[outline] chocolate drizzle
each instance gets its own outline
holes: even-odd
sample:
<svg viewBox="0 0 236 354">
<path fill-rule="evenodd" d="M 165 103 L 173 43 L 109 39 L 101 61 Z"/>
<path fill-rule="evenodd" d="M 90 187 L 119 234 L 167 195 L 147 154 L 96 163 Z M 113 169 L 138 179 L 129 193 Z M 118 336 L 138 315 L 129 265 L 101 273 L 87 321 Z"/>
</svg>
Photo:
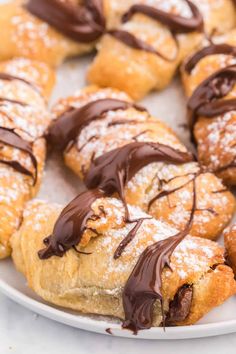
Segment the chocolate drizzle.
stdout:
<svg viewBox="0 0 236 354">
<path fill-rule="evenodd" d="M 44 243 L 46 246 L 46 248 L 39 251 L 38 254 L 40 259 L 47 259 L 54 256 L 62 257 L 69 249 L 74 248 L 80 243 L 82 236 L 85 231 L 87 227 L 86 225 L 88 221 L 94 219 L 96 216 L 92 209 L 92 205 L 98 198 L 102 198 L 104 195 L 104 193 L 98 190 L 85 191 L 87 192 L 82 193 L 73 200 L 64 208 L 56 222 L 53 231 L 52 235 L 44 239 Z"/>
<path fill-rule="evenodd" d="M 0 72 L 0 80 L 11 81 L 15 80 L 20 81 L 24 83 L 29 86 L 40 94 L 40 92 L 38 88 L 33 84 L 31 82 L 20 77 L 11 75 L 11 74 Z"/>
<path fill-rule="evenodd" d="M 33 153 L 31 144 L 25 140 L 12 129 L 1 127 L 0 128 L 0 142 L 1 142 L 19 150 L 26 152 L 30 157 L 32 164 L 34 168 L 35 172 L 33 173 L 22 165 L 17 161 L 9 161 L 1 159 L 0 162 L 2 163 L 10 166 L 18 172 L 24 174 L 33 178 L 34 184 L 35 185 L 37 181 L 37 161 Z"/>
<path fill-rule="evenodd" d="M 190 126 L 192 134 L 194 126 L 199 116 L 202 116 L 208 118 L 212 118 L 225 113 L 232 111 L 236 109 L 236 99 L 232 99 L 220 100 L 229 94 L 234 87 L 236 82 L 236 65 L 232 65 L 225 68 L 219 70 L 203 81 L 195 90 L 190 98 L 188 102 L 188 107 L 190 114 Z"/>
<path fill-rule="evenodd" d="M 72 108 L 65 112 L 52 123 L 49 129 L 48 136 L 48 140 L 55 146 L 59 148 L 65 148 L 69 142 L 75 140 L 80 133 L 83 128 L 91 122 L 98 119 L 102 119 L 104 114 L 110 111 L 121 110 L 125 110 L 131 107 L 141 111 L 145 111 L 146 110 L 142 107 L 132 103 L 120 100 L 106 98 L 108 99 L 102 99 L 90 102 L 80 108 Z"/>
<path fill-rule="evenodd" d="M 189 75 L 195 67 L 200 61 L 202 59 L 208 56 L 213 55 L 221 54 L 230 55 L 236 57 L 236 47 L 232 46 L 228 44 L 212 44 L 209 46 L 205 47 L 197 52 L 186 61 L 184 65 L 184 69 Z"/>
<path fill-rule="evenodd" d="M 171 257 L 174 251 L 179 244 L 187 235 L 191 229 L 193 223 L 194 215 L 196 208 L 196 180 L 193 178 L 193 202 L 189 220 L 184 229 L 175 235 L 147 247 L 139 258 L 124 288 L 123 295 L 123 305 L 125 313 L 125 320 L 123 324 L 123 328 L 131 330 L 136 334 L 139 330 L 148 329 L 152 326 L 153 318 L 153 307 L 156 301 L 160 300 L 162 306 L 163 320 L 163 325 L 165 325 L 165 319 L 163 307 L 162 286 L 162 271 L 165 267 L 169 267 L 171 270 Z"/>
<path fill-rule="evenodd" d="M 157 143 L 135 142 L 118 148 L 104 154 L 91 162 L 90 168 L 85 178 L 85 183 L 88 189 L 100 188 L 107 195 L 112 195 L 116 192 L 126 207 L 126 219 L 129 219 L 124 190 L 126 185 L 140 169 L 149 164 L 155 162 L 162 162 L 176 164 L 181 164 L 192 161 L 194 160 L 192 154 L 179 151 L 169 146 Z"/>
<path fill-rule="evenodd" d="M 106 25 L 103 10 L 103 4 L 102 0 L 84 0 L 82 5 L 77 5 L 70 1 L 50 0 L 29 0 L 25 6 L 27 10 L 35 16 L 46 22 L 64 35 L 75 41 L 83 43 L 89 43 L 96 40 L 104 33 Z"/>
<path fill-rule="evenodd" d="M 122 19 L 124 23 L 125 22 L 129 21 L 134 14 L 140 13 L 145 15 L 161 23 L 166 26 L 174 33 L 189 33 L 195 31 L 203 31 L 204 24 L 202 16 L 197 6 L 189 0 L 185 0 L 191 11 L 193 17 L 189 18 L 183 17 L 179 15 L 168 13 L 164 11 L 148 5 L 142 4 L 138 4 L 132 5 L 130 9 L 124 14 Z"/>
<path fill-rule="evenodd" d="M 140 13 L 145 15 L 161 23 L 169 28 L 171 32 L 176 43 L 178 50 L 178 42 L 176 38 L 176 34 L 181 33 L 189 33 L 195 31 L 199 31 L 204 32 L 204 25 L 203 18 L 199 10 L 195 4 L 188 0 L 185 0 L 190 9 L 192 14 L 192 18 L 186 18 L 179 15 L 174 14 L 163 11 L 152 6 L 147 5 L 143 4 L 136 4 L 130 7 L 130 9 L 123 15 L 122 19 L 124 23 L 130 20 L 134 14 Z M 150 45 L 142 40 L 138 39 L 135 35 L 123 30 L 111 30 L 107 32 L 114 37 L 128 46 L 133 48 L 155 54 L 165 60 L 170 62 L 176 60 L 177 54 L 172 58 L 168 58 L 155 49 L 152 45 Z"/>
</svg>

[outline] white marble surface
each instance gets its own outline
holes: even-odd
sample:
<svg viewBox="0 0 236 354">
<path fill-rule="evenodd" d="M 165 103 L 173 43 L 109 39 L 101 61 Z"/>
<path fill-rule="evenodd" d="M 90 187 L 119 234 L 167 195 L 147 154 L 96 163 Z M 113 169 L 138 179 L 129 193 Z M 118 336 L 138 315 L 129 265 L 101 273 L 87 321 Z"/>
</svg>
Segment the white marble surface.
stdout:
<svg viewBox="0 0 236 354">
<path fill-rule="evenodd" d="M 115 338 L 111 336 L 101 335 L 86 332 L 68 327 L 36 315 L 11 301 L 0 294 L 0 354 L 6 354 L 10 353 L 19 354 L 60 354 L 64 353 L 73 354 L 151 354 L 178 354 L 183 353 L 200 354 L 235 354 L 236 338 L 236 334 L 202 339 L 174 341 L 156 341 L 134 340 L 119 338 Z"/>
</svg>

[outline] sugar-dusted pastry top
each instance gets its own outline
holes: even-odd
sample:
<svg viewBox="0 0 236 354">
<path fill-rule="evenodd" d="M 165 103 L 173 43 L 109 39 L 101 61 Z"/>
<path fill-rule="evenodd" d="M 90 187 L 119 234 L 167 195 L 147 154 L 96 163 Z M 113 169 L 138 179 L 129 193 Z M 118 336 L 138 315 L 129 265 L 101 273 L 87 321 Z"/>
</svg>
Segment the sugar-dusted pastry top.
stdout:
<svg viewBox="0 0 236 354">
<path fill-rule="evenodd" d="M 6 257 L 10 252 L 9 238 L 19 225 L 24 205 L 25 202 L 35 195 L 39 186 L 41 181 L 44 163 L 46 147 L 44 135 L 47 128 L 50 122 L 50 116 L 46 106 L 46 102 L 51 91 L 54 81 L 54 74 L 46 65 L 36 61 L 18 58 L 11 61 L 0 63 L 0 143 L 1 147 L 0 154 L 0 194 L 1 198 L 0 217 L 2 221 L 0 228 L 0 258 Z"/>
<path fill-rule="evenodd" d="M 182 243 L 178 231 L 167 224 L 152 218 L 134 206 L 128 206 L 130 217 L 134 222 L 125 222 L 125 208 L 120 200 L 112 198 L 101 198 L 90 191 L 79 196 L 62 211 L 60 206 L 38 201 L 30 202 L 25 209 L 21 226 L 12 238 L 13 258 L 17 268 L 25 275 L 29 285 L 36 293 L 51 303 L 87 313 L 102 314 L 123 319 L 123 328 L 128 328 L 136 332 L 141 329 L 162 325 L 164 320 L 167 325 L 181 325 L 194 323 L 214 307 L 219 305 L 236 291 L 232 269 L 224 264 L 224 249 L 212 241 L 185 235 Z M 139 219 L 143 220 L 132 239 L 119 256 L 115 257 L 116 251 L 134 227 L 135 223 Z M 73 227 L 80 224 L 84 230 L 76 241 Z M 88 220 L 85 211 L 90 213 Z M 54 250 L 60 251 L 55 255 Z M 90 201 L 86 202 L 86 196 Z"/>
<path fill-rule="evenodd" d="M 197 235 L 214 239 L 228 223 L 234 211 L 234 198 L 230 193 L 213 174 L 202 171 L 192 156 L 181 143 L 169 127 L 149 114 L 147 110 L 134 104 L 127 95 L 122 92 L 111 89 L 100 89 L 96 87 L 88 87 L 73 96 L 60 100 L 53 110 L 54 119 L 50 127 L 48 137 L 54 148 L 63 147 L 66 164 L 85 181 L 88 188 L 99 188 L 105 190 L 109 195 L 114 194 L 131 204 L 136 205 L 155 216 L 174 225 L 180 229 L 184 228 L 188 220 L 192 206 L 193 194 L 193 185 L 196 181 L 197 201 L 192 232 Z"/>
<path fill-rule="evenodd" d="M 214 172 L 224 179 L 225 183 L 235 184 L 236 181 L 234 177 L 236 152 L 235 147 L 236 138 L 235 121 L 236 99 L 235 95 L 236 81 L 236 50 L 235 31 L 233 31 L 226 36 L 216 39 L 218 43 L 205 47 L 191 56 L 183 65 L 182 73 L 183 81 L 187 95 L 189 96 L 188 106 L 190 115 L 190 126 L 193 138 L 198 146 L 198 153 L 200 162 Z"/>
<path fill-rule="evenodd" d="M 151 90 L 162 89 L 169 84 L 182 60 L 195 49 L 199 47 L 204 39 L 208 41 L 212 31 L 227 32 L 235 26 L 236 14 L 232 0 L 222 0 L 216 3 L 211 0 L 190 1 L 186 0 L 181 1 L 171 0 L 166 1 L 152 0 L 143 0 L 141 1 L 127 1 L 124 5 L 117 1 L 110 1 L 108 7 L 108 13 L 115 12 L 116 16 L 108 15 L 107 32 L 98 44 L 98 54 L 88 72 L 88 78 L 91 83 L 104 87 L 113 87 L 123 90 L 135 99 L 140 99 Z"/>
</svg>

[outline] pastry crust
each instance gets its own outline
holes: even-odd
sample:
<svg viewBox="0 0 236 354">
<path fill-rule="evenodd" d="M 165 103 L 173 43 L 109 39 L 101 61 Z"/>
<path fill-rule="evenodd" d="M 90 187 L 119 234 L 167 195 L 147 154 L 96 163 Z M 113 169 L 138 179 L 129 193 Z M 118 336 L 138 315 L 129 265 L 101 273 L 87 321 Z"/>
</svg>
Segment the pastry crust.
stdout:
<svg viewBox="0 0 236 354">
<path fill-rule="evenodd" d="M 94 44 L 84 44 L 73 41 L 63 35 L 50 26 L 48 24 L 32 15 L 25 9 L 21 6 L 27 1 L 21 0 L 13 0 L 8 3 L 2 4 L 0 6 L 0 25 L 3 30 L 1 31 L 0 54 L 0 59 L 5 60 L 19 56 L 41 61 L 53 66 L 59 65 L 67 57 L 85 53 L 91 50 L 94 46 Z"/>
<path fill-rule="evenodd" d="M 0 258 L 4 258 L 10 254 L 9 238 L 15 230 L 19 227 L 25 202 L 31 198 L 36 194 L 41 182 L 46 151 L 46 144 L 43 135 L 50 122 L 50 117 L 46 107 L 46 101 L 54 83 L 55 78 L 53 73 L 46 65 L 41 63 L 19 58 L 8 62 L 2 62 L 0 65 L 0 72 L 14 76 L 9 80 L 4 80 L 0 79 L 0 125 L 1 129 L 11 129 L 32 146 L 32 152 L 37 161 L 37 182 L 34 186 L 32 176 L 28 176 L 18 171 L 10 165 L 6 165 L 3 161 L 15 161 L 28 170 L 35 176 L 36 171 L 33 165 L 33 161 L 28 153 L 17 148 L 1 142 L 0 159 L 0 192 L 1 196 L 0 209 L 0 217 L 1 221 L 0 230 Z"/>
<path fill-rule="evenodd" d="M 196 122 L 193 129 L 193 133 L 197 144 L 198 156 L 200 163 L 215 173 L 229 185 L 236 185 L 236 178 L 235 176 L 236 168 L 231 165 L 235 160 L 236 154 L 235 146 L 236 142 L 236 115 L 235 111 L 230 111 L 211 118 L 200 116 Z M 183 64 L 182 73 L 182 79 L 185 91 L 187 96 L 190 97 L 198 86 L 206 79 L 219 70 L 236 64 L 236 57 L 229 54 L 216 54 L 206 56 L 199 61 L 189 75 L 186 71 Z M 235 47 L 236 51 L 236 29 L 226 35 L 219 37 L 214 40 L 217 44 L 220 43 L 228 44 Z M 223 99 L 226 100 L 236 98 L 236 84 Z"/>
<path fill-rule="evenodd" d="M 200 46 L 204 37 L 203 33 L 194 32 L 186 34 L 177 34 L 178 47 L 171 32 L 166 26 L 155 20 L 142 14 L 135 14 L 127 23 L 119 24 L 120 17 L 134 4 L 138 1 L 125 1 L 125 3 L 115 0 L 112 1 L 105 1 L 108 14 L 108 29 L 112 29 L 116 28 L 127 31 L 151 46 L 156 50 L 166 57 L 173 60 L 168 61 L 155 54 L 143 50 L 133 49 L 115 38 L 109 34 L 106 34 L 97 45 L 98 53 L 88 72 L 88 79 L 90 83 L 98 85 L 102 87 L 113 87 L 127 92 L 133 99 L 138 100 L 144 96 L 150 91 L 163 89 L 170 83 L 179 65 L 186 56 L 192 51 Z M 206 32 L 210 34 L 213 30 L 219 32 L 227 32 L 235 26 L 236 20 L 234 5 L 230 0 L 221 0 L 217 3 L 213 0 L 198 0 L 194 2 L 199 8 L 204 18 Z M 177 13 L 186 17 L 190 16 L 189 9 L 185 1 L 179 1 L 169 0 L 164 2 L 160 0 L 151 3 L 146 0 L 137 2 L 143 4 L 150 5 L 171 13 Z M 112 16 L 113 10 L 116 15 L 116 19 Z"/>
<path fill-rule="evenodd" d="M 192 205 L 192 180 L 195 174 L 199 174 L 196 178 L 197 200 L 197 209 L 195 213 L 193 226 L 191 231 L 194 235 L 211 239 L 216 239 L 231 219 L 235 208 L 235 201 L 233 195 L 226 189 L 218 178 L 211 173 L 204 172 L 200 173 L 199 165 L 195 162 L 186 163 L 181 165 L 168 164 L 159 162 L 149 164 L 141 169 L 128 183 L 125 189 L 125 195 L 128 203 L 138 206 L 155 217 L 169 223 L 179 229 L 183 229 L 188 221 Z M 64 154 L 65 164 L 84 180 L 92 160 L 116 148 L 126 145 L 135 141 L 140 142 L 155 142 L 165 144 L 181 151 L 186 152 L 185 148 L 170 128 L 164 123 L 151 116 L 146 112 L 137 111 L 133 106 L 125 110 L 111 111 L 103 115 L 102 119 L 95 120 L 83 128 L 76 141 L 70 143 Z M 60 100 L 53 109 L 53 115 L 55 119 L 71 107 L 79 108 L 90 102 L 106 98 L 112 98 L 131 102 L 130 98 L 124 93 L 113 89 L 100 89 L 94 86 L 87 88 L 68 98 Z M 182 185 L 182 188 L 159 199 L 150 205 L 150 201 L 163 191 L 174 190 Z"/>
<path fill-rule="evenodd" d="M 224 241 L 226 250 L 227 260 L 232 268 L 234 272 L 234 273 L 236 277 L 236 226 L 234 223 L 234 225 L 226 229 L 224 233 Z"/>
<path fill-rule="evenodd" d="M 86 255 L 70 250 L 62 257 L 52 257 L 44 261 L 38 258 L 37 252 L 44 247 L 42 240 L 52 233 L 54 224 L 61 210 L 60 206 L 39 201 L 31 201 L 25 209 L 22 223 L 20 228 L 14 235 L 11 240 L 13 251 L 12 255 L 16 266 L 25 276 L 30 287 L 45 300 L 53 304 L 65 307 L 85 313 L 100 314 L 124 319 L 124 314 L 122 302 L 122 293 L 125 284 L 134 266 L 143 250 L 151 244 L 175 234 L 176 230 L 165 223 L 152 219 L 145 220 L 132 241 L 126 248 L 120 258 L 115 260 L 113 256 L 115 249 L 126 235 L 132 226 L 124 223 L 124 207 L 119 200 L 110 198 L 96 200 L 91 207 L 99 218 L 88 221 L 87 226 L 98 232 L 100 236 L 95 236 L 94 232 L 87 230 L 86 242 L 80 250 L 92 254 Z M 189 314 L 184 322 L 176 322 L 175 325 L 193 324 L 211 309 L 225 301 L 228 297 L 234 294 L 236 290 L 232 269 L 224 264 L 224 251 L 222 247 L 209 240 L 187 236 L 185 240 L 175 250 L 171 259 L 172 272 L 166 267 L 162 273 L 164 305 L 165 311 L 168 312 L 169 304 L 180 287 L 190 283 L 193 287 L 193 297 Z M 161 322 L 161 313 L 160 304 L 157 300 L 154 307 L 153 326 L 159 326 Z M 133 219 L 145 216 L 138 208 L 128 207 Z M 101 215 L 101 204 L 107 216 Z"/>
</svg>

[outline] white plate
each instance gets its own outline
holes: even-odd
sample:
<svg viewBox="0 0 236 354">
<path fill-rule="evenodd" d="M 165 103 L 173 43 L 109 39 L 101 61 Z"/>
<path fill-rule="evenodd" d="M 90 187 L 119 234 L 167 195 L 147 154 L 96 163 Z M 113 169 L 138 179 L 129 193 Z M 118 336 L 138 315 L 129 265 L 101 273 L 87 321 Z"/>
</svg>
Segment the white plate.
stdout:
<svg viewBox="0 0 236 354">
<path fill-rule="evenodd" d="M 110 328 L 113 335 L 124 337 L 148 339 L 173 339 L 196 338 L 236 332 L 236 297 L 232 298 L 219 308 L 215 309 L 197 324 L 192 326 L 178 327 L 167 328 L 165 332 L 160 328 L 153 328 L 149 330 L 139 332 L 138 336 L 135 336 L 129 331 L 121 329 L 120 323 L 111 322 L 108 318 L 91 316 L 86 316 L 64 309 L 49 305 L 32 292 L 27 286 L 25 280 L 22 275 L 16 272 L 11 260 L 0 261 L 0 290 L 11 299 L 37 313 L 56 321 L 78 328 L 99 333 L 107 334 L 106 329 Z M 184 95 L 178 80 L 176 79 L 168 89 L 160 93 L 155 93 L 148 96 L 143 102 L 153 115 L 166 121 L 177 133 L 183 142 L 189 146 L 188 134 L 181 126 L 185 121 L 186 112 Z M 65 204 L 83 189 L 83 185 L 79 181 L 63 164 L 59 156 L 54 155 L 49 157 L 47 162 L 46 171 L 39 197 L 49 201 L 58 202 Z M 85 86 L 85 74 L 86 68 L 91 60 L 88 56 L 80 59 L 73 60 L 68 62 L 61 67 L 58 73 L 58 81 L 57 86 L 53 95 L 52 101 L 56 100 L 60 97 L 66 96 L 72 93 L 77 89 Z"/>
</svg>

